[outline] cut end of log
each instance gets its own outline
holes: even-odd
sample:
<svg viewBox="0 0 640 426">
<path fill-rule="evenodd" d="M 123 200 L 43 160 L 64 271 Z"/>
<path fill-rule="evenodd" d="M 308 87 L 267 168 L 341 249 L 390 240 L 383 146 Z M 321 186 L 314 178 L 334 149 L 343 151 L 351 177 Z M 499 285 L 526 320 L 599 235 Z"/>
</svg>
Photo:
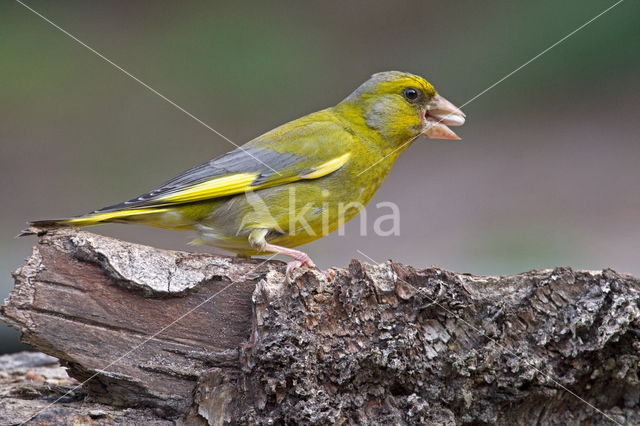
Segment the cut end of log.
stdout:
<svg viewBox="0 0 640 426">
<path fill-rule="evenodd" d="M 284 278 L 284 263 L 155 249 L 72 229 L 61 229 L 42 234 L 31 258 L 14 274 L 16 286 L 2 309 L 2 319 L 20 330 L 26 343 L 61 360 L 71 375 L 82 383 L 87 400 L 113 407 L 150 407 L 159 419 L 180 418 L 194 424 L 338 423 L 443 424 L 476 423 L 524 424 L 531 418 L 540 423 L 640 423 L 640 334 L 639 279 L 610 270 L 584 271 L 560 268 L 499 277 L 458 274 L 433 267 L 422 270 L 392 262 L 374 266 L 355 260 L 345 269 L 336 269 L 332 280 L 315 270 L 296 271 L 290 281 Z"/>
</svg>

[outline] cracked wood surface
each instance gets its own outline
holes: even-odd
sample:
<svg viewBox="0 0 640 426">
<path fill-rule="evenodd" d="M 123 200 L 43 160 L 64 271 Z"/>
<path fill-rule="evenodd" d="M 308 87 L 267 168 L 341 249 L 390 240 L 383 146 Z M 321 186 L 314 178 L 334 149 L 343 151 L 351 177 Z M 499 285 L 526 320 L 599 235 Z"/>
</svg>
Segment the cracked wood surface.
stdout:
<svg viewBox="0 0 640 426">
<path fill-rule="evenodd" d="M 472 423 L 523 424 L 640 424 L 640 282 L 636 278 L 611 271 L 582 271 L 560 268 L 499 277 L 457 274 L 434 267 L 421 270 L 391 262 L 374 266 L 354 260 L 347 269 L 336 268 L 330 281 L 317 271 L 298 270 L 290 281 L 284 280 L 284 263 L 154 249 L 80 231 L 62 230 L 42 235 L 31 258 L 15 274 L 16 285 L 3 310 L 3 319 L 22 331 L 24 342 L 61 359 L 71 376 L 81 381 L 98 373 L 84 388 L 87 401 L 125 407 L 151 407 L 158 419 L 187 424 L 451 424 Z M 153 339 L 149 337 L 232 282 L 224 292 Z M 142 347 L 119 359 L 124 354 L 148 340 Z M 74 401 L 65 404 L 73 413 Z"/>
<path fill-rule="evenodd" d="M 0 425 L 16 425 L 28 420 L 30 416 L 37 413 L 34 419 L 28 423 L 43 426 L 91 425 L 95 426 L 118 425 L 142 425 L 165 426 L 175 425 L 174 421 L 161 418 L 151 408 L 127 409 L 87 401 L 81 389 L 75 389 L 76 382 L 68 376 L 66 370 L 59 364 L 57 359 L 38 352 L 19 352 L 0 356 Z M 62 397 L 59 404 L 51 407 L 51 402 Z"/>
<path fill-rule="evenodd" d="M 16 286 L 3 310 L 4 319 L 23 332 L 23 341 L 39 350 L 59 358 L 70 367 L 70 375 L 82 381 L 99 372 L 98 376 L 87 384 L 86 390 L 95 400 L 158 407 L 170 415 L 184 412 L 192 403 L 192 392 L 199 375 L 213 366 L 227 367 L 235 366 L 240 343 L 250 334 L 251 298 L 256 281 L 265 270 L 260 260 L 244 260 L 239 264 L 235 258 L 200 254 L 191 254 L 154 249 L 84 232 L 64 230 L 42 236 L 31 257 L 15 274 Z M 234 285 L 181 320 L 173 322 L 233 281 Z M 149 338 L 172 322 L 172 326 L 151 339 Z M 129 351 L 144 342 L 143 346 L 128 355 Z"/>
</svg>

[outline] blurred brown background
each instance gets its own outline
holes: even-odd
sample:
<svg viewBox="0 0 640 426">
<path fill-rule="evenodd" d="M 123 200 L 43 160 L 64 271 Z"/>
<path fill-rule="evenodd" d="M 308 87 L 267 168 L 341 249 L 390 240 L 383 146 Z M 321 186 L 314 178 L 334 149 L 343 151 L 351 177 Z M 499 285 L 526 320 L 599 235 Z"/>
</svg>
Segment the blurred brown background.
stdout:
<svg viewBox="0 0 640 426">
<path fill-rule="evenodd" d="M 436 264 L 449 269 L 484 274 L 504 274 L 559 265 L 596 269 L 607 267 L 640 275 L 640 172 L 639 168 L 640 70 L 640 2 L 628 0 L 464 108 L 468 123 L 458 130 L 463 142 L 418 140 L 402 157 L 373 202 L 395 201 L 401 208 L 401 235 L 396 237 L 359 236 L 359 221 L 348 224 L 345 236 L 333 235 L 304 247 L 321 267 L 346 266 L 359 249 L 379 262 L 389 258 L 421 267 Z M 597 0 L 517 2 L 450 1 L 365 2 L 282 2 L 59 2 L 27 1 L 28 4 L 239 144 L 281 123 L 336 103 L 376 71 L 396 69 L 424 75 L 453 103 L 463 103 L 613 3 Z M 18 4 L 7 0 L 0 5 L 0 165 L 2 172 L 0 238 L 0 298 L 6 297 L 12 285 L 10 274 L 30 253 L 34 238 L 13 239 L 26 220 L 75 215 L 138 195 L 191 166 L 234 148 L 226 142 Z M 159 247 L 194 250 L 186 245 L 188 235 L 153 229 L 112 225 L 91 230 Z M 17 334 L 3 326 L 0 330 L 0 352 L 19 349 Z"/>
</svg>

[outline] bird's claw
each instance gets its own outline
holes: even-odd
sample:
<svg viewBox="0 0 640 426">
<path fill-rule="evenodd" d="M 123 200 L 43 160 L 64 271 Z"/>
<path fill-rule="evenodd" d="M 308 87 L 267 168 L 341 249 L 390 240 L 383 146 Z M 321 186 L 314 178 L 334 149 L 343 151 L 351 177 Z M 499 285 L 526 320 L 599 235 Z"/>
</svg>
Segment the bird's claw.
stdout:
<svg viewBox="0 0 640 426">
<path fill-rule="evenodd" d="M 286 269 L 285 276 L 290 282 L 291 278 L 291 275 L 295 270 L 300 268 L 306 266 L 310 268 L 317 269 L 320 274 L 324 277 L 326 281 L 333 281 L 336 275 L 335 271 L 330 269 L 325 271 L 318 269 L 313 261 L 307 256 L 304 258 L 296 259 L 287 263 L 287 267 Z"/>
<path fill-rule="evenodd" d="M 291 277 L 291 273 L 295 270 L 303 266 L 307 266 L 310 268 L 316 268 L 316 265 L 308 255 L 304 253 L 299 254 L 301 255 L 295 257 L 293 261 L 288 262 L 286 269 L 285 275 L 289 280 Z"/>
</svg>

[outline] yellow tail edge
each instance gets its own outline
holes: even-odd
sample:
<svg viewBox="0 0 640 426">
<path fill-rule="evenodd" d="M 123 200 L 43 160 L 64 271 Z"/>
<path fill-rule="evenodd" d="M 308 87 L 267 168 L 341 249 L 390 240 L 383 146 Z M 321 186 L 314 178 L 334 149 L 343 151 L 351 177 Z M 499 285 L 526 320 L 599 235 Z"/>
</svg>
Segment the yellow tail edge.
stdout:
<svg viewBox="0 0 640 426">
<path fill-rule="evenodd" d="M 129 217 L 162 212 L 169 210 L 165 208 L 151 208 L 149 209 L 137 209 L 100 213 L 91 213 L 83 216 L 71 218 L 56 219 L 33 221 L 28 222 L 28 228 L 24 229 L 17 237 L 19 237 L 44 233 L 48 230 L 66 227 L 83 227 L 96 225 L 124 219 Z"/>
</svg>

